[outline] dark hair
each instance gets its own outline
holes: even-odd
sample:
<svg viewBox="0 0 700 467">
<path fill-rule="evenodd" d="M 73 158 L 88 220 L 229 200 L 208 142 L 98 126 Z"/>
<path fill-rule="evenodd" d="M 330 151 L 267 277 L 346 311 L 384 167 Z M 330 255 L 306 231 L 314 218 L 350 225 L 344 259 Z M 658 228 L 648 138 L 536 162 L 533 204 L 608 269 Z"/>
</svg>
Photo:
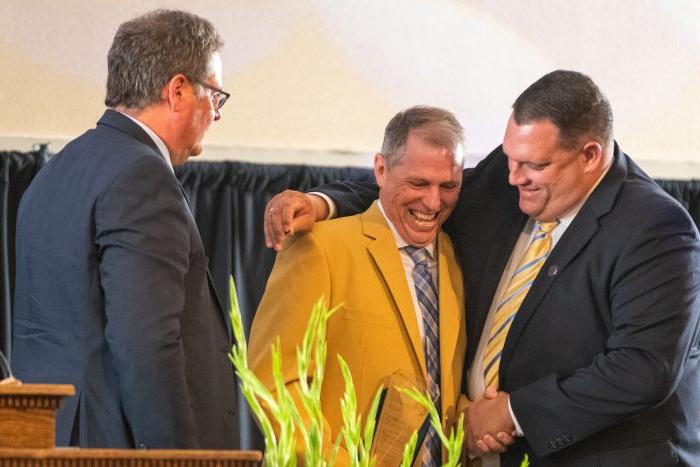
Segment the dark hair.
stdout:
<svg viewBox="0 0 700 467">
<path fill-rule="evenodd" d="M 181 73 L 194 83 L 206 80 L 211 70 L 207 69 L 212 54 L 222 47 L 223 41 L 209 21 L 190 13 L 177 10 L 161 10 L 153 11 L 121 24 L 116 33 L 108 55 L 108 73 L 105 103 L 108 107 L 123 106 L 130 108 L 141 109 L 159 100 L 162 87 L 175 75 Z"/>
<path fill-rule="evenodd" d="M 416 130 L 417 134 L 427 142 L 436 146 L 449 149 L 454 156 L 458 155 L 458 149 L 464 142 L 463 128 L 452 113 L 440 108 L 425 106 L 415 106 L 398 113 L 390 121 L 385 130 L 381 153 L 384 157 L 388 167 L 392 167 L 401 159 L 410 130 Z"/>
<path fill-rule="evenodd" d="M 582 143 L 583 138 L 591 138 L 596 140 L 604 147 L 611 143 L 613 127 L 613 117 L 609 103 L 599 88 L 588 76 L 575 71 L 557 70 L 544 76 L 531 85 L 518 97 L 513 105 L 513 118 L 518 125 L 544 119 L 548 119 L 558 127 L 560 134 L 560 145 L 570 149 Z"/>
</svg>

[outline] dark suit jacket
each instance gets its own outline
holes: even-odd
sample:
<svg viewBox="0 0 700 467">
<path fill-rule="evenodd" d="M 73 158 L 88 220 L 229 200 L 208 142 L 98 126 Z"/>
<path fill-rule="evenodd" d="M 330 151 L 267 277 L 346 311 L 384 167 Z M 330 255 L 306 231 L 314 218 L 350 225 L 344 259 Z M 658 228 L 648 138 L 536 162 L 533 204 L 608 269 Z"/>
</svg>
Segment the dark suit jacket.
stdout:
<svg viewBox="0 0 700 467">
<path fill-rule="evenodd" d="M 179 183 L 148 135 L 134 121 L 109 109 L 94 128 L 70 143 L 39 172 L 22 198 L 17 221 L 17 267 L 13 325 L 13 370 L 23 382 L 75 384 L 76 396 L 66 401 L 58 413 L 56 436 L 58 445 L 77 445 L 85 447 L 228 448 L 236 447 L 234 371 L 226 356 L 231 344 L 229 322 L 217 300 L 207 270 L 208 259 Z"/>
<path fill-rule="evenodd" d="M 511 393 L 511 405 L 525 435 L 501 457 L 502 465 L 517 465 L 527 451 L 533 465 L 589 466 L 700 465 L 700 351 L 699 336 L 700 244 L 696 227 L 685 210 L 667 195 L 616 146 L 613 165 L 552 251 L 517 314 L 505 342 L 499 376 L 502 389 Z M 507 159 L 499 147 L 475 168 L 465 172 L 460 199 L 445 229 L 451 235 L 463 268 L 468 333 L 467 368 L 471 365 L 497 285 L 527 217 L 519 210 L 517 190 L 507 184 Z M 347 204 L 333 192 L 347 188 L 345 184 L 325 192 L 338 201 L 341 213 L 349 210 L 369 193 L 357 188 Z"/>
</svg>

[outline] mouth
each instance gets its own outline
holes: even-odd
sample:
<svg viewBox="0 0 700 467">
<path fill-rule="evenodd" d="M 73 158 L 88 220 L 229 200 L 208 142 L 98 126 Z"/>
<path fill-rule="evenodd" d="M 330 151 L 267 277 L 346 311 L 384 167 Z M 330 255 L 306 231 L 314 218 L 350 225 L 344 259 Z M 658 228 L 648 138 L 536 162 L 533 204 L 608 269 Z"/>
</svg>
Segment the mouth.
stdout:
<svg viewBox="0 0 700 467">
<path fill-rule="evenodd" d="M 437 220 L 438 212 L 432 213 L 426 213 L 420 212 L 412 209 L 408 209 L 409 213 L 417 224 L 425 226 L 430 226 L 434 224 Z"/>
<path fill-rule="evenodd" d="M 538 188 L 529 188 L 519 187 L 519 192 L 521 196 L 531 196 L 541 190 Z"/>
</svg>

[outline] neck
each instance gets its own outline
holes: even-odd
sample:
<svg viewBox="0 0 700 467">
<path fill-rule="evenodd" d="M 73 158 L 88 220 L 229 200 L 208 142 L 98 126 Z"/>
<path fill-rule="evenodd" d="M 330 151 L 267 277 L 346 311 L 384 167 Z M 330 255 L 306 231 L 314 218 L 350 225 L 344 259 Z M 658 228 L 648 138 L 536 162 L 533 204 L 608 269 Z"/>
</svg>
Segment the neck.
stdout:
<svg viewBox="0 0 700 467">
<path fill-rule="evenodd" d="M 122 106 L 117 106 L 114 109 L 131 117 L 139 121 L 148 127 L 164 142 L 171 154 L 173 153 L 173 149 L 171 141 L 173 140 L 172 136 L 174 133 L 169 122 L 168 115 L 164 113 L 161 105 L 157 104 L 153 104 L 141 109 L 130 108 Z"/>
</svg>

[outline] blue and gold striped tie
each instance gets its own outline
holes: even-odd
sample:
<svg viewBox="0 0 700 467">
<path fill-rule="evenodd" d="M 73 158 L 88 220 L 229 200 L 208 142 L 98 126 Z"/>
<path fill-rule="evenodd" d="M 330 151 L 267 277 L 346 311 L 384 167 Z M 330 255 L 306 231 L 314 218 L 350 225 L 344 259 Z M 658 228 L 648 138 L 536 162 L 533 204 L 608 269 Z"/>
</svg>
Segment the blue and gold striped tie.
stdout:
<svg viewBox="0 0 700 467">
<path fill-rule="evenodd" d="M 428 262 L 428 254 L 425 248 L 419 248 L 411 246 L 407 246 L 403 248 L 409 255 L 415 264 L 412 274 L 414 282 L 417 299 L 421 312 L 424 330 L 423 347 L 426 364 L 429 394 L 437 409 L 441 414 L 440 375 L 439 317 L 439 305 L 437 291 Z M 441 465 L 441 456 L 442 450 L 440 440 L 435 431 L 431 426 L 426 435 L 426 455 L 422 460 L 422 466 L 432 466 Z"/>
<path fill-rule="evenodd" d="M 500 360 L 506 337 L 517 312 L 546 259 L 552 247 L 552 238 L 551 233 L 558 223 L 558 221 L 536 224 L 536 232 L 509 282 L 496 311 L 490 330 L 489 337 L 484 355 L 484 368 L 485 388 L 491 387 L 498 388 Z"/>
</svg>

